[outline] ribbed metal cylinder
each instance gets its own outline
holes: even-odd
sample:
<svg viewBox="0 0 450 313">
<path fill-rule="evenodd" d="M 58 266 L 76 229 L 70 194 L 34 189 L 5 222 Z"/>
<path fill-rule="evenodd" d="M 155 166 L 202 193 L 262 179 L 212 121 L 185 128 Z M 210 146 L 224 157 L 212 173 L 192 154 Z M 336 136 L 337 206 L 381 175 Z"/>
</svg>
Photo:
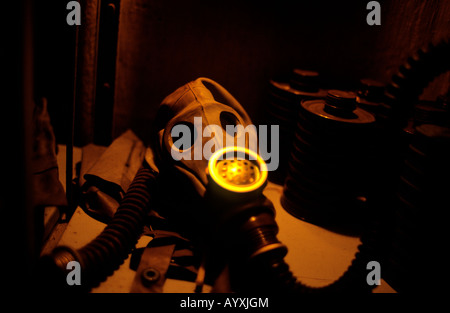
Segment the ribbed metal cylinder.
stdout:
<svg viewBox="0 0 450 313">
<path fill-rule="evenodd" d="M 364 216 L 364 208 L 370 176 L 371 159 L 374 155 L 374 128 L 375 120 L 374 116 L 366 111 L 356 107 L 355 94 L 346 91 L 330 90 L 325 100 L 315 100 L 303 101 L 299 112 L 290 153 L 288 173 L 284 186 L 281 202 L 284 208 L 293 215 L 301 219 L 320 224 L 343 224 L 349 218 Z"/>
</svg>

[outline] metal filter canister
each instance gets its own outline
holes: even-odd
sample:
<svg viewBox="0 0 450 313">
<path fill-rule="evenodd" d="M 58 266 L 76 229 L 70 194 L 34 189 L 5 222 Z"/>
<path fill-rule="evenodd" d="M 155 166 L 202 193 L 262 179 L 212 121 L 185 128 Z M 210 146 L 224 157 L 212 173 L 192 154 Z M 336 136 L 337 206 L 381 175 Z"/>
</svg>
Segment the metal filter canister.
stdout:
<svg viewBox="0 0 450 313">
<path fill-rule="evenodd" d="M 320 88 L 320 77 L 318 72 L 299 69 L 294 69 L 288 78 L 270 80 L 268 89 L 267 100 L 265 106 L 265 123 L 269 125 L 279 125 L 279 141 L 280 163 L 279 167 L 276 171 L 269 173 L 269 179 L 277 183 L 283 184 L 286 175 L 290 149 L 292 142 L 296 122 L 296 118 L 302 101 L 314 99 L 325 98 L 327 94 L 326 90 Z M 269 138 L 268 142 L 271 142 Z"/>
<path fill-rule="evenodd" d="M 329 90 L 326 99 L 303 101 L 300 106 L 293 139 L 288 166 L 288 172 L 281 199 L 282 206 L 290 213 L 296 217 L 312 223 L 324 225 L 337 225 L 358 220 L 364 216 L 364 205 L 367 195 L 368 184 L 371 176 L 371 164 L 375 155 L 374 151 L 375 121 L 374 115 L 356 106 L 356 95 L 352 92 L 336 90 Z"/>
</svg>

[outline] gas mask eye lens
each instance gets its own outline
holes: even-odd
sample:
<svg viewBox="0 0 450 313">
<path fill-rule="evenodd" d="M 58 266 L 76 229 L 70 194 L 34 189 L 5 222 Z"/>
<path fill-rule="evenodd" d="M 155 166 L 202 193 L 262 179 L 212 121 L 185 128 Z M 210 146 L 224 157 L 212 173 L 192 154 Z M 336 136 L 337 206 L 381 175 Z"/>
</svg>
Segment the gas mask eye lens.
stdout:
<svg viewBox="0 0 450 313">
<path fill-rule="evenodd" d="M 225 111 L 224 111 L 220 113 L 220 120 L 222 128 L 231 136 L 235 137 L 236 135 L 235 131 L 236 126 L 240 124 L 238 118 L 233 114 L 229 112 Z"/>
</svg>

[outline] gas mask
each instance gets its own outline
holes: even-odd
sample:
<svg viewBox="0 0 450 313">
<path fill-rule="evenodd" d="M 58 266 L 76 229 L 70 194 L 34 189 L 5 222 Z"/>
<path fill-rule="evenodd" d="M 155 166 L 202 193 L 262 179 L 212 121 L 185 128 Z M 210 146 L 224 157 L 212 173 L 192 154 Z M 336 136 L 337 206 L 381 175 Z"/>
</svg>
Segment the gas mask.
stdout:
<svg viewBox="0 0 450 313">
<path fill-rule="evenodd" d="M 196 205 L 205 195 L 208 183 L 208 161 L 215 152 L 226 146 L 252 147 L 254 151 L 257 143 L 256 136 L 256 130 L 246 112 L 236 99 L 224 88 L 213 80 L 206 78 L 199 78 L 179 88 L 163 100 L 158 110 L 156 118 L 156 126 L 153 150 L 154 154 L 154 162 L 159 170 L 161 193 L 167 195 L 160 205 L 174 207 Z"/>
<path fill-rule="evenodd" d="M 241 129 L 253 124 L 251 120 L 237 100 L 227 91 L 215 81 L 205 78 L 199 78 L 179 88 L 163 100 L 158 110 L 156 121 L 157 127 L 157 141 L 154 148 L 158 168 L 164 170 L 171 167 L 179 173 L 187 177 L 191 182 L 192 186 L 200 196 L 204 195 L 207 178 L 205 170 L 208 162 L 207 158 L 211 151 L 236 142 L 242 142 L 244 133 Z M 213 90 L 214 95 L 207 86 Z M 235 133 L 230 132 L 236 129 Z"/>
<path fill-rule="evenodd" d="M 179 88 L 163 100 L 157 113 L 153 153 L 153 160 L 159 172 L 158 179 L 158 194 L 160 198 L 156 211 L 174 226 L 179 233 L 193 240 L 199 240 L 202 246 L 213 250 L 222 242 L 233 250 L 240 251 L 248 257 L 278 249 L 283 256 L 287 249 L 275 238 L 278 229 L 274 219 L 275 212 L 272 204 L 262 193 L 267 181 L 267 167 L 264 161 L 257 153 L 256 129 L 252 124 L 248 115 L 236 99 L 224 88 L 213 80 L 206 78 L 199 78 Z"/>
</svg>

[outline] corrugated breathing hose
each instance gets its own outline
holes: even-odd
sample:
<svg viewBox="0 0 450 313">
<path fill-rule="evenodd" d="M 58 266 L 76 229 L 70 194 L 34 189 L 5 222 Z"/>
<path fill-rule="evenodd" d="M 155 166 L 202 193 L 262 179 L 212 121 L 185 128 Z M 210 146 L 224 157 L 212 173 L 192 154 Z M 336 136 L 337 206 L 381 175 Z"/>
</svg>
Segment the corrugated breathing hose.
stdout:
<svg viewBox="0 0 450 313">
<path fill-rule="evenodd" d="M 405 63 L 399 68 L 398 73 L 393 76 L 391 82 L 386 88 L 385 96 L 386 102 L 390 107 L 392 111 L 392 116 L 395 121 L 395 125 L 400 128 L 404 127 L 411 112 L 419 97 L 427 86 L 436 78 L 440 75 L 450 70 L 450 48 L 449 39 L 445 39 L 435 44 L 430 43 L 428 46 L 418 50 L 413 56 L 409 57 Z"/>
<path fill-rule="evenodd" d="M 66 277 L 69 271 L 65 268 L 70 261 L 76 261 L 80 263 L 82 280 L 80 286 L 70 286 L 70 292 L 77 291 L 87 292 L 98 285 L 119 268 L 134 247 L 142 232 L 146 217 L 149 211 L 149 205 L 152 198 L 151 192 L 154 188 L 155 180 L 155 172 L 143 165 L 135 176 L 111 221 L 98 236 L 85 246 L 77 250 L 64 246 L 57 247 L 51 254 L 42 258 L 42 267 L 43 281 L 47 283 L 47 289 L 55 291 L 62 291 L 67 289 Z"/>
<path fill-rule="evenodd" d="M 376 261 L 380 259 L 379 254 L 379 245 L 378 234 L 374 231 L 368 233 L 361 238 L 362 243 L 359 247 L 355 257 L 345 273 L 336 281 L 324 287 L 313 287 L 305 285 L 294 276 L 284 258 L 287 250 L 283 251 L 282 247 L 278 247 L 260 254 L 255 257 L 246 258 L 244 253 L 237 257 L 235 263 L 238 267 L 240 272 L 236 275 L 238 281 L 236 285 L 240 291 L 249 292 L 247 291 L 278 293 L 340 293 L 344 292 L 357 293 L 369 293 L 376 285 L 367 284 L 367 264 L 371 261 Z M 265 237 L 258 240 L 254 238 L 250 251 L 263 250 L 265 245 L 267 247 L 281 244 L 276 237 L 278 230 L 275 222 L 266 225 L 256 226 L 261 229 L 254 228 L 249 231 L 241 233 L 240 238 L 234 241 L 236 245 L 244 245 L 238 241 L 245 241 L 246 237 L 256 236 Z M 258 220 L 258 214 L 255 214 L 248 220 Z M 241 269 L 240 266 L 243 263 L 245 264 Z"/>
</svg>

